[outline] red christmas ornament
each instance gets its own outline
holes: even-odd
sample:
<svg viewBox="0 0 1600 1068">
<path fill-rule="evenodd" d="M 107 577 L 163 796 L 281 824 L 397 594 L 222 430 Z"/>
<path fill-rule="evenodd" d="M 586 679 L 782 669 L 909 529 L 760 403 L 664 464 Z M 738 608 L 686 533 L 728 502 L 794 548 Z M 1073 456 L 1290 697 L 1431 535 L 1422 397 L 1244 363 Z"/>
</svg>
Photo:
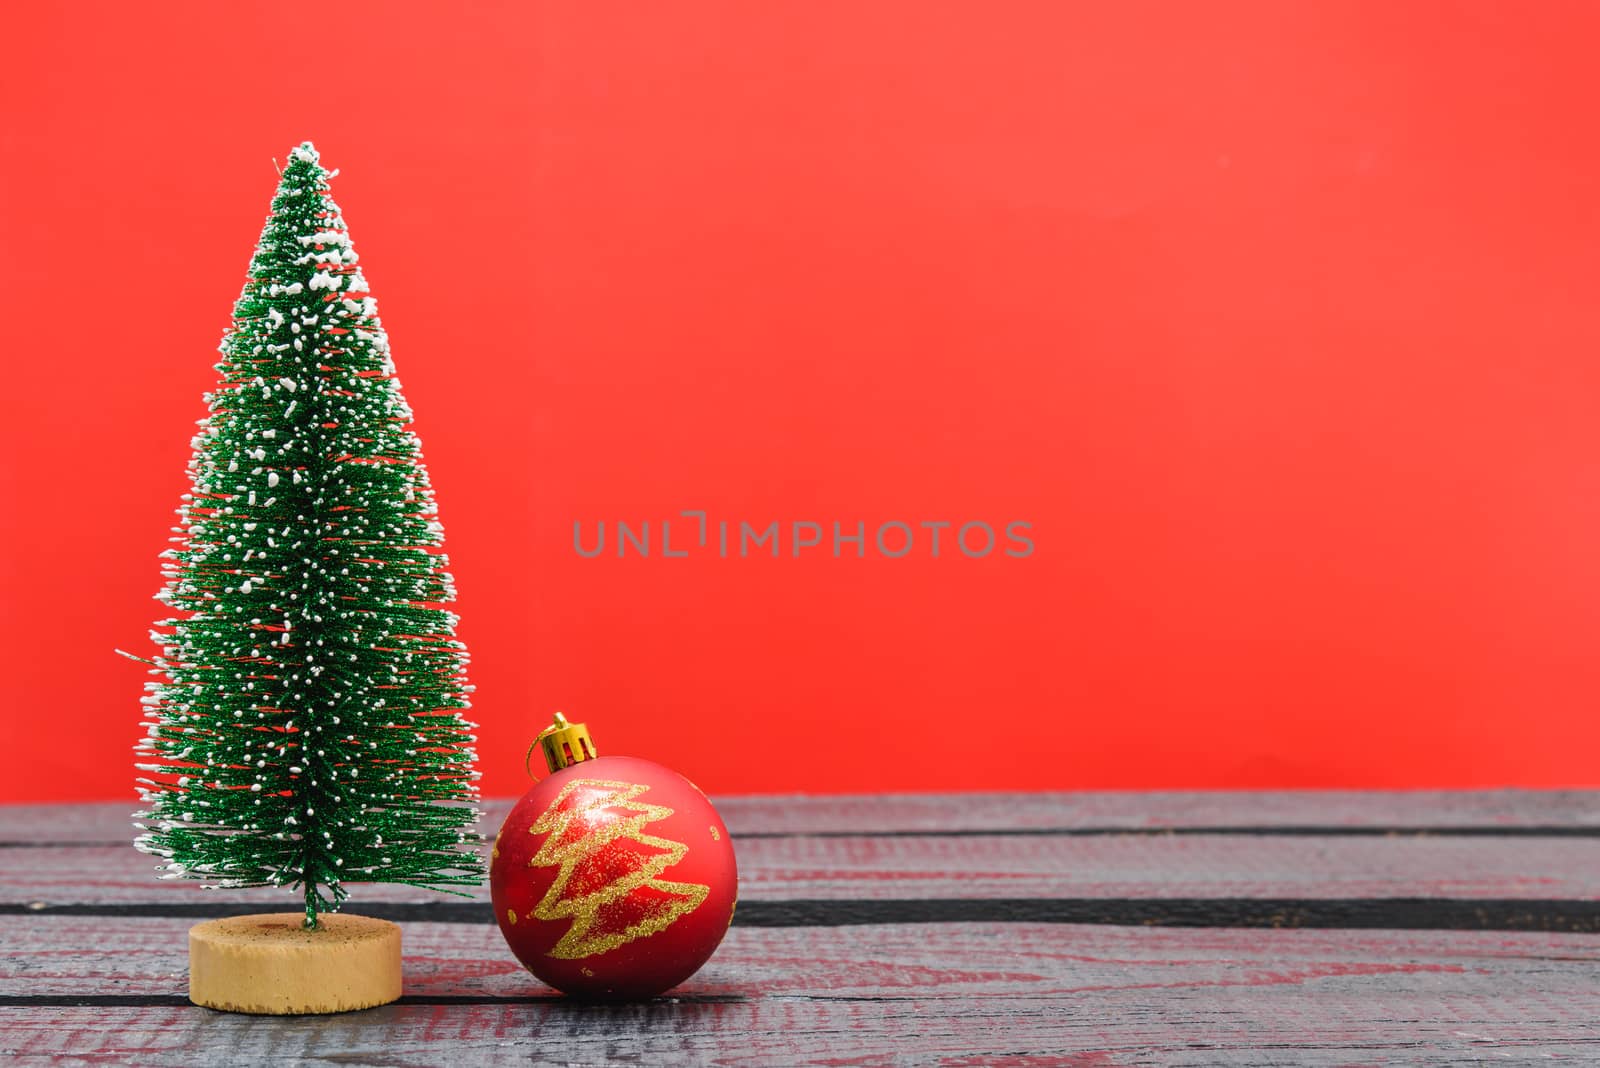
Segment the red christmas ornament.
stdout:
<svg viewBox="0 0 1600 1068">
<path fill-rule="evenodd" d="M 634 999 L 655 996 L 683 982 L 710 958 L 730 925 L 738 888 L 735 859 L 727 829 L 706 796 L 685 778 L 654 762 L 628 757 L 597 757 L 584 724 L 570 724 L 557 712 L 554 725 L 537 736 L 552 773 L 527 792 L 513 808 L 497 836 L 490 869 L 491 894 L 497 920 L 513 953 L 538 979 L 572 996 L 602 999 Z"/>
</svg>

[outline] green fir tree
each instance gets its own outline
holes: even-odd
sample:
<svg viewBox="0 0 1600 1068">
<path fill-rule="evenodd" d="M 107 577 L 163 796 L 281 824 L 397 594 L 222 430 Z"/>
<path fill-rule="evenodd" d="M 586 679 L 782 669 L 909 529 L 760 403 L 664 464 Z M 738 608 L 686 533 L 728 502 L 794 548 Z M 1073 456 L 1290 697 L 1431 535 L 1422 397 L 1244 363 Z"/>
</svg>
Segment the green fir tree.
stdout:
<svg viewBox="0 0 1600 1068">
<path fill-rule="evenodd" d="M 481 882 L 481 862 L 467 843 L 477 814 L 472 725 L 467 720 L 466 650 L 454 636 L 456 616 L 440 606 L 455 597 L 432 492 L 383 329 L 351 241 L 314 146 L 306 142 L 291 151 L 216 366 L 222 376 L 193 444 L 192 492 L 184 495 L 159 597 L 175 615 L 157 623 L 144 738 L 138 847 L 163 859 L 164 878 L 196 878 L 218 887 L 291 886 L 303 891 L 307 928 L 346 899 L 345 882 L 391 882 L 444 890 Z"/>
</svg>

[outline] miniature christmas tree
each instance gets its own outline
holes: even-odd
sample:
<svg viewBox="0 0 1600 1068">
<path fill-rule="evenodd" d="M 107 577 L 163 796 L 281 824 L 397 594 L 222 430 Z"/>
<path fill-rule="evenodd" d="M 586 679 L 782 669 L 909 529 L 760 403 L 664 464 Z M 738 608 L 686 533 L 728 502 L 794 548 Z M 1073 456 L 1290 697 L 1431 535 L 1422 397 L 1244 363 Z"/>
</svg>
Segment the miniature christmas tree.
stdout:
<svg viewBox="0 0 1600 1068">
<path fill-rule="evenodd" d="M 481 862 L 465 843 L 477 813 L 472 726 L 460 713 L 467 708 L 466 649 L 453 635 L 457 617 L 440 606 L 454 598 L 432 492 L 382 326 L 349 236 L 315 148 L 306 142 L 290 153 L 217 366 L 222 376 L 193 444 L 192 492 L 184 495 L 160 598 L 175 612 L 151 633 L 162 650 L 153 660 L 143 753 L 139 848 L 165 859 L 163 878 L 197 878 L 219 887 L 292 886 L 303 891 L 305 929 L 346 899 L 346 881 L 392 882 L 445 890 L 482 881 Z"/>
</svg>

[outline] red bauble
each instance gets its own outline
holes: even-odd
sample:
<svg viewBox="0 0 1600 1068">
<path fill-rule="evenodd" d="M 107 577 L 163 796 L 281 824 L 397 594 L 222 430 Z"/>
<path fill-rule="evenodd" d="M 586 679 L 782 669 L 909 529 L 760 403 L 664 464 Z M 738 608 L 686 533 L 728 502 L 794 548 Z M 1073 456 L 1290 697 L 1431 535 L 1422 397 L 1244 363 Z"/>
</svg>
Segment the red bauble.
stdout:
<svg viewBox="0 0 1600 1068">
<path fill-rule="evenodd" d="M 570 764 L 541 781 L 518 801 L 501 828 L 492 856 L 490 883 L 495 916 L 513 953 L 538 979 L 570 995 L 603 999 L 649 998 L 680 984 L 700 968 L 720 943 L 731 921 L 737 893 L 736 861 L 726 828 L 706 796 L 688 780 L 661 765 L 631 757 L 601 757 Z"/>
</svg>

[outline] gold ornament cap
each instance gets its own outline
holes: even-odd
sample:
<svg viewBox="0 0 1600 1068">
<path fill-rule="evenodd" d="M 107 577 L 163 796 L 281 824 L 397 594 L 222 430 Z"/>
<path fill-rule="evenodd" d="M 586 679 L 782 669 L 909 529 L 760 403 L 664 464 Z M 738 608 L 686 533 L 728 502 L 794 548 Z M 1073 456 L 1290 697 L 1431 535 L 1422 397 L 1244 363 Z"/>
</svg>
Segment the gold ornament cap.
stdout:
<svg viewBox="0 0 1600 1068">
<path fill-rule="evenodd" d="M 561 712 L 555 712 L 553 724 L 545 728 L 536 736 L 534 745 L 542 749 L 549 771 L 553 773 L 575 764 L 594 759 L 597 755 L 586 725 L 582 723 L 570 723 Z M 527 763 L 531 763 L 532 747 L 530 747 Z"/>
</svg>

